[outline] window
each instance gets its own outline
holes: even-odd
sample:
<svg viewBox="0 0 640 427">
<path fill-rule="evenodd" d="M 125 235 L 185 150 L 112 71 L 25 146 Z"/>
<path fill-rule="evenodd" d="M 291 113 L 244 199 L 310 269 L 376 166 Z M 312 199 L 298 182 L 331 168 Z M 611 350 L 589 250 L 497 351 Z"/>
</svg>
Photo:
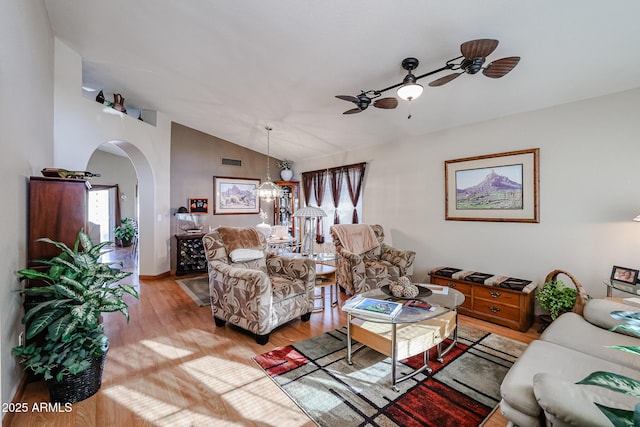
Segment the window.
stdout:
<svg viewBox="0 0 640 427">
<path fill-rule="evenodd" d="M 346 224 L 359 222 L 362 214 L 362 203 L 361 198 L 363 181 L 366 163 L 362 163 L 323 170 L 302 173 L 304 193 L 306 205 L 319 206 L 328 214 L 317 224 L 316 237 L 323 236 L 325 241 L 332 241 L 329 231 L 329 227 L 336 223 Z M 334 200 L 334 195 L 338 196 L 337 208 Z M 354 200 L 356 204 L 354 210 Z"/>
</svg>

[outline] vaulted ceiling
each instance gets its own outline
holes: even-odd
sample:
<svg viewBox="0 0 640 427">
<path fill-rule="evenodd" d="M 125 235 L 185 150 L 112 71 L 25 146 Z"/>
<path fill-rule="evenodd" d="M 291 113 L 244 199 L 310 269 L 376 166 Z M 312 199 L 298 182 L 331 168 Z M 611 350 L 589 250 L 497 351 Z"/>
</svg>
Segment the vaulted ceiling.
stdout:
<svg viewBox="0 0 640 427">
<path fill-rule="evenodd" d="M 276 157 L 302 160 L 394 141 L 463 125 L 640 87 L 640 25 L 640 2 L 633 0 L 602 1 L 598 0 L 459 0 L 451 2 L 428 0 L 232 0 L 45 0 L 54 34 L 83 57 L 83 85 L 104 91 L 107 100 L 116 92 L 125 96 L 125 106 L 160 111 L 173 121 L 260 152 L 266 152 L 266 125 L 271 125 L 271 154 Z M 402 81 L 407 72 L 400 65 L 405 57 L 415 57 L 420 60 L 415 76 L 442 67 L 446 61 L 459 56 L 462 42 L 483 38 L 498 39 L 500 43 L 487 62 L 512 55 L 522 57 L 517 67 L 503 78 L 491 79 L 481 74 L 464 75 L 440 87 L 428 87 L 429 82 L 445 75 L 447 71 L 419 80 L 426 90 L 413 102 L 401 101 L 396 109 L 369 108 L 359 114 L 341 114 L 355 106 L 334 95 L 358 95 L 361 90 L 378 90 Z M 382 96 L 396 96 L 393 89 Z"/>
</svg>

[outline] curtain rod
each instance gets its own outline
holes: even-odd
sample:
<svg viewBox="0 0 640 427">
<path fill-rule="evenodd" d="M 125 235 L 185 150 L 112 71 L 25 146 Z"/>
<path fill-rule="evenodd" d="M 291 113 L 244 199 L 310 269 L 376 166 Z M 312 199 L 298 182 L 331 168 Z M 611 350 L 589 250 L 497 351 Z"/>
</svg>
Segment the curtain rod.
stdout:
<svg viewBox="0 0 640 427">
<path fill-rule="evenodd" d="M 312 173 L 325 172 L 335 171 L 333 170 L 350 169 L 352 168 L 366 166 L 366 162 L 360 162 L 362 163 L 358 163 L 347 165 L 335 167 L 316 170 L 312 171 L 302 172 L 302 175 Z"/>
</svg>

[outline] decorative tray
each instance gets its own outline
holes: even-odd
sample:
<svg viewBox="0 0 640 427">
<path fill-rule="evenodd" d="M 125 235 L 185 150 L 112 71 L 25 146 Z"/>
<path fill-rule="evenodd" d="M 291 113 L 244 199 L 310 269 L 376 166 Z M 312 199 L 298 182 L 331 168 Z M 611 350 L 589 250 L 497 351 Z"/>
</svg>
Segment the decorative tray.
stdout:
<svg viewBox="0 0 640 427">
<path fill-rule="evenodd" d="M 385 285 L 380 288 L 385 294 L 395 297 L 393 298 L 397 298 L 405 300 L 409 300 L 418 298 L 422 298 L 430 296 L 433 292 L 431 290 L 425 287 L 421 286 L 417 286 L 419 292 L 417 296 L 411 297 L 406 297 L 402 296 L 398 297 L 394 295 L 393 294 L 390 289 L 389 285 Z"/>
</svg>

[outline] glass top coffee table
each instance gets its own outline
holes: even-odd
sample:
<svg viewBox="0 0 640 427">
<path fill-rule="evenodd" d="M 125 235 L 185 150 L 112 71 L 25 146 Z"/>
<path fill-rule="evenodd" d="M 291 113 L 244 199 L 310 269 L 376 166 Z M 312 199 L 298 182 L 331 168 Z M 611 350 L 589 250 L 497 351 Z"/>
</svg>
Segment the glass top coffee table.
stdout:
<svg viewBox="0 0 640 427">
<path fill-rule="evenodd" d="M 421 294 L 429 293 L 431 295 L 411 298 L 397 298 L 390 295 L 388 289 L 375 289 L 353 297 L 344 303 L 343 309 L 347 314 L 347 362 L 352 365 L 352 339 L 363 345 L 354 351 L 358 351 L 366 346 L 392 358 L 391 371 L 392 388 L 398 392 L 396 384 L 412 377 L 424 371 L 431 373 L 428 363 L 428 350 L 436 346 L 438 353 L 438 361 L 442 363 L 442 357 L 457 344 L 457 309 L 465 300 L 464 294 L 454 289 L 444 286 L 416 284 L 421 290 Z M 390 301 L 402 304 L 400 311 L 392 318 L 384 318 L 353 310 L 354 306 L 366 298 L 383 301 Z M 424 352 L 424 361 L 421 367 L 399 378 L 397 374 L 397 362 Z M 446 349 L 442 352 L 441 343 L 450 336 L 452 341 Z"/>
</svg>

